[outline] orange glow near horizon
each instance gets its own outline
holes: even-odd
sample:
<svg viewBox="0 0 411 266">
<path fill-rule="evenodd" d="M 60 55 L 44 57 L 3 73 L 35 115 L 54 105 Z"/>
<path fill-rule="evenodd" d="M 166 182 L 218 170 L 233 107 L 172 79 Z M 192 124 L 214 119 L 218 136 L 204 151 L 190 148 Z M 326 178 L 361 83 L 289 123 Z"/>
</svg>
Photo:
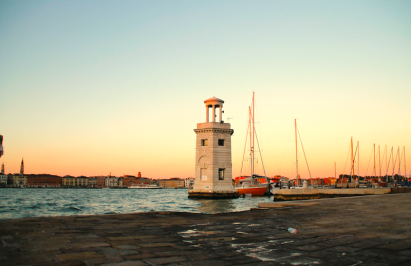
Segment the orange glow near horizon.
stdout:
<svg viewBox="0 0 411 266">
<path fill-rule="evenodd" d="M 351 138 L 360 144 L 360 175 L 371 174 L 370 158 L 373 144 L 409 150 L 411 146 L 410 100 L 411 96 L 411 1 L 384 1 L 376 5 L 372 2 L 358 1 L 347 3 L 339 1 L 321 2 L 302 1 L 297 5 L 290 1 L 194 1 L 189 3 L 170 1 L 159 4 L 148 1 L 62 1 L 39 2 L 3 1 L 0 7 L 0 134 L 4 136 L 4 155 L 0 159 L 7 173 L 18 173 L 21 160 L 24 156 L 25 173 L 43 173 L 78 176 L 135 175 L 139 172 L 149 178 L 192 177 L 195 169 L 195 127 L 206 120 L 204 100 L 214 96 L 224 100 L 223 121 L 231 124 L 233 177 L 240 176 L 248 121 L 248 110 L 255 90 L 255 126 L 266 173 L 270 177 L 279 175 L 296 178 L 294 118 L 297 124 L 312 177 L 333 177 L 335 161 L 338 174 L 349 174 L 350 162 L 346 160 Z M 309 175 L 301 144 L 298 140 L 299 173 L 303 179 Z M 411 156 L 406 156 L 400 172 L 411 175 Z M 256 172 L 262 174 L 262 162 L 257 153 Z M 249 174 L 249 160 L 245 159 L 243 174 Z"/>
</svg>

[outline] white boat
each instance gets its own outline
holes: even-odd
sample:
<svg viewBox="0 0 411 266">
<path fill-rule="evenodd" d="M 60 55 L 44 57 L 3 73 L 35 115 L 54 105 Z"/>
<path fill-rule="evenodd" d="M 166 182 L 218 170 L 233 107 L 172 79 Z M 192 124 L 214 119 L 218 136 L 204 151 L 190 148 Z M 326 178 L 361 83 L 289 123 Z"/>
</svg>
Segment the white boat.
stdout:
<svg viewBox="0 0 411 266">
<path fill-rule="evenodd" d="M 151 185 L 143 184 L 140 184 L 136 185 L 131 185 L 127 187 L 130 189 L 162 189 L 162 187 L 155 184 L 149 184 Z"/>
</svg>

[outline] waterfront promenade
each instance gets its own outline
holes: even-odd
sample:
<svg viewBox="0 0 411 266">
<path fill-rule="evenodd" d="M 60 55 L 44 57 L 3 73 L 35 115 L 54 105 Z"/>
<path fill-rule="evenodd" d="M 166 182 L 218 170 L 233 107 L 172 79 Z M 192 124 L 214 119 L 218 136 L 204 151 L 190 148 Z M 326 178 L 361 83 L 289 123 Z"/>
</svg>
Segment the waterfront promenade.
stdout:
<svg viewBox="0 0 411 266">
<path fill-rule="evenodd" d="M 8 220 L 0 220 L 0 265 L 142 265 L 390 265 L 411 265 L 411 193 L 325 199 L 318 204 L 266 209 L 255 209 L 243 212 L 219 214 L 177 213 L 154 212 L 130 214 L 31 218 Z M 286 230 L 290 227 L 297 228 L 298 234 L 291 234 Z"/>
</svg>

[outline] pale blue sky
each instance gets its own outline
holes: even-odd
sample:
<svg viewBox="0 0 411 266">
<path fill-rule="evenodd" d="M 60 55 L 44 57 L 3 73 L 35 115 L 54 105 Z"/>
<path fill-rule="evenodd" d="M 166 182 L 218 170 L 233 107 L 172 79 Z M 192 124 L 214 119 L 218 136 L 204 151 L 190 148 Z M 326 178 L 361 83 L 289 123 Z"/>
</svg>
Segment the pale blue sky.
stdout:
<svg viewBox="0 0 411 266">
<path fill-rule="evenodd" d="M 5 156 L 1 160 L 6 164 L 6 172 L 17 172 L 21 157 L 25 157 L 28 171 L 61 174 L 135 174 L 139 171 L 150 177 L 191 176 L 194 171 L 194 127 L 205 118 L 203 100 L 215 96 L 226 101 L 225 116 L 232 117 L 234 177 L 238 174 L 247 123 L 247 108 L 251 101 L 252 91 L 256 92 L 257 115 L 269 174 L 292 175 L 292 136 L 294 118 L 298 119 L 306 150 L 318 176 L 333 175 L 333 161 L 343 165 L 351 135 L 364 146 L 364 161 L 368 161 L 372 143 L 411 147 L 410 133 L 411 65 L 411 1 L 118 1 L 0 1 L 0 134 L 4 135 Z"/>
</svg>

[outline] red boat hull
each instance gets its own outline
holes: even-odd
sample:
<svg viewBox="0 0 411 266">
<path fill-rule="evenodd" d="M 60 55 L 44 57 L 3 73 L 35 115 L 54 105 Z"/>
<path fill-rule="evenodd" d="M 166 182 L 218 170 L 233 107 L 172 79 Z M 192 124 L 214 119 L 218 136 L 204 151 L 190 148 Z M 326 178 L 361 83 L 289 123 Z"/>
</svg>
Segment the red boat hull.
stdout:
<svg viewBox="0 0 411 266">
<path fill-rule="evenodd" d="M 236 188 L 240 196 L 241 195 L 246 194 L 250 194 L 253 196 L 262 196 L 264 195 L 266 191 L 268 186 L 260 186 L 258 187 L 247 187 L 241 188 L 243 187 L 238 187 Z"/>
</svg>

